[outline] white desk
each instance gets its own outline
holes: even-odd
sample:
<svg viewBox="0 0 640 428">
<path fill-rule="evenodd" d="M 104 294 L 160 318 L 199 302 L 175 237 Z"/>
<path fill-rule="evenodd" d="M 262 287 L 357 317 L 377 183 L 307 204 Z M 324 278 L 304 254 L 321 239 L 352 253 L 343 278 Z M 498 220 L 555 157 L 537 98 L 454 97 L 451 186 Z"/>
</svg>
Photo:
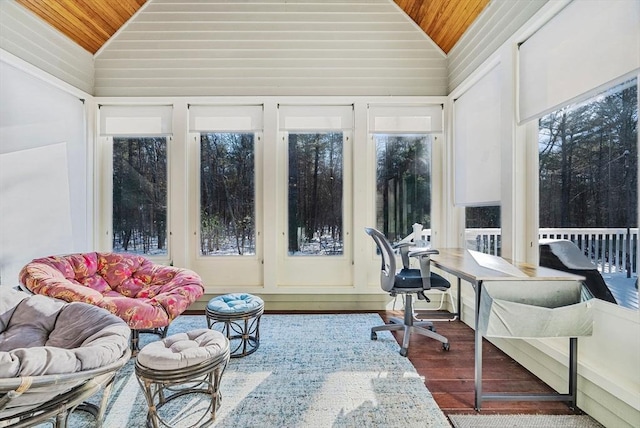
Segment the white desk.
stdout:
<svg viewBox="0 0 640 428">
<path fill-rule="evenodd" d="M 482 336 L 478 327 L 482 283 L 488 281 L 548 281 L 569 282 L 582 281 L 583 277 L 563 272 L 524 263 L 505 264 L 505 259 L 494 256 L 484 255 L 479 259 L 483 265 L 479 264 L 469 251 L 461 248 L 439 248 L 439 254 L 431 255 L 431 262 L 433 266 L 457 277 L 457 310 L 460 316 L 461 310 L 461 280 L 468 282 L 474 287 L 475 296 L 475 408 L 480 411 L 483 400 L 522 401 L 566 401 L 571 403 L 572 407 L 576 407 L 577 375 L 577 338 L 570 337 L 569 368 L 569 394 L 525 394 L 483 393 L 482 386 Z M 485 266 L 493 266 L 493 269 Z M 511 270 L 517 267 L 517 271 Z"/>
</svg>

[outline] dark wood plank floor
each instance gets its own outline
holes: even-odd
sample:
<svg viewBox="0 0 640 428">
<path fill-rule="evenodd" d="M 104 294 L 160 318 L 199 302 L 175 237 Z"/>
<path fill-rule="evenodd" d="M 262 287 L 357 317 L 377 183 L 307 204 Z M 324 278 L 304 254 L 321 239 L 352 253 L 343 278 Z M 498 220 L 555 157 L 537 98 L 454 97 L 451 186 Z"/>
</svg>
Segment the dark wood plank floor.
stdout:
<svg viewBox="0 0 640 428">
<path fill-rule="evenodd" d="M 411 336 L 408 357 L 420 375 L 424 377 L 426 385 L 445 414 L 460 414 L 477 413 L 474 409 L 474 331 L 461 321 L 447 322 L 435 322 L 437 332 L 448 338 L 450 345 L 450 351 L 444 351 L 439 341 L 415 334 Z M 483 391 L 488 392 L 543 393 L 554 392 L 551 388 L 485 339 L 483 343 Z M 485 401 L 482 405 L 481 414 L 577 414 L 565 402 L 525 401 L 520 402 L 506 401 Z M 398 316 L 398 312 L 384 311 L 379 313 L 386 323 L 391 316 Z M 403 333 L 394 333 L 396 337 L 401 343 Z"/>
</svg>

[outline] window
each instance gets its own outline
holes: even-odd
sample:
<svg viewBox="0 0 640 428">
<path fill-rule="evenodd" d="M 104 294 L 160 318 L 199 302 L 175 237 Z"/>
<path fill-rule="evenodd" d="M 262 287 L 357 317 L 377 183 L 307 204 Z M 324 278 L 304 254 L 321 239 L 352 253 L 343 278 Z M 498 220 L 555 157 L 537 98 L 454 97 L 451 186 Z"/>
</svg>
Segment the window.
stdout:
<svg viewBox="0 0 640 428">
<path fill-rule="evenodd" d="M 411 233 L 413 223 L 421 223 L 424 229 L 430 229 L 431 225 L 431 147 L 432 139 L 431 135 L 406 135 L 374 134 L 376 149 L 376 224 L 378 229 L 383 232 L 390 242 L 397 242 L 404 238 Z"/>
<path fill-rule="evenodd" d="M 465 207 L 465 247 L 468 249 L 488 254 L 501 256 L 501 235 L 500 206 L 488 206 L 484 207 Z"/>
<path fill-rule="evenodd" d="M 442 105 L 369 105 L 368 119 L 371 141 L 375 148 L 375 178 L 376 182 L 375 209 L 375 225 L 393 244 L 413 233 L 413 224 L 418 223 L 424 228 L 423 236 L 430 241 L 432 223 L 431 219 L 433 143 L 443 131 Z"/>
<path fill-rule="evenodd" d="M 255 201 L 254 180 L 255 174 L 254 133 L 202 133 L 200 140 L 200 255 L 256 255 Z"/>
<path fill-rule="evenodd" d="M 633 277 L 637 277 L 638 219 L 638 190 L 637 80 L 633 79 L 616 86 L 582 103 L 566 106 L 539 119 L 539 221 L 541 238 L 558 238 L 571 240 L 595 263 L 610 287 L 621 277 L 630 278 L 629 287 L 633 287 Z M 613 295 L 619 300 L 623 295 L 612 288 Z"/>
<path fill-rule="evenodd" d="M 173 109 L 171 105 L 99 105 L 99 130 L 104 139 L 106 168 L 111 171 L 111 192 L 106 192 L 104 203 L 104 211 L 105 225 L 111 230 L 110 243 L 112 251 L 133 253 L 159 257 L 166 259 L 170 256 L 168 234 L 169 227 L 168 218 L 168 153 L 170 137 L 172 133 L 172 113 Z"/>
<path fill-rule="evenodd" d="M 197 133 L 194 142 L 199 141 L 198 158 L 199 178 L 196 182 L 199 187 L 199 221 L 198 254 L 207 257 L 209 264 L 212 260 L 211 256 L 256 256 L 258 232 L 256 228 L 257 219 L 256 200 L 256 142 L 260 141 L 262 133 L 263 105 L 189 105 L 189 132 Z"/>
<path fill-rule="evenodd" d="M 167 137 L 113 137 L 113 224 L 112 247 L 114 251 L 150 255 L 167 255 Z"/>
<path fill-rule="evenodd" d="M 345 255 L 345 225 L 348 221 L 345 217 L 345 192 L 350 184 L 345 181 L 344 170 L 353 123 L 353 105 L 331 106 L 278 105 L 279 125 L 287 167 L 285 180 L 287 220 L 283 227 L 283 233 L 286 237 L 286 254 L 300 260 L 292 263 L 300 267 L 313 259 L 318 261 L 322 258 Z M 344 263 L 345 257 L 333 257 L 334 263 Z"/>
<path fill-rule="evenodd" d="M 288 136 L 288 246 L 288 255 L 343 255 L 343 132 L 306 133 L 292 132 Z"/>
</svg>

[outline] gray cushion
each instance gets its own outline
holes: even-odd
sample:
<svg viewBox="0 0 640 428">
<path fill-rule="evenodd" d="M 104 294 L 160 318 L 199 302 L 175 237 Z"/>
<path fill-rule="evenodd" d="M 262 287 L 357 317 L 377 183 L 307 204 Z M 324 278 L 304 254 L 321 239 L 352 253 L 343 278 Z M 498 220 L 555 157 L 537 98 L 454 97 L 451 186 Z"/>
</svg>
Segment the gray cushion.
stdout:
<svg viewBox="0 0 640 428">
<path fill-rule="evenodd" d="M 41 295 L 30 296 L 25 293 L 8 289 L 0 294 L 0 378 L 57 374 L 65 374 L 102 367 L 119 360 L 129 347 L 130 330 L 126 323 L 116 316 L 101 308 L 81 302 L 66 303 Z"/>
<path fill-rule="evenodd" d="M 144 347 L 137 356 L 138 363 L 148 368 L 158 370 L 174 370 L 193 366 L 210 359 L 215 358 L 226 352 L 229 346 L 228 339 L 218 331 L 206 329 L 198 329 L 183 333 L 179 333 L 168 337 L 160 341 L 152 342 Z"/>
</svg>

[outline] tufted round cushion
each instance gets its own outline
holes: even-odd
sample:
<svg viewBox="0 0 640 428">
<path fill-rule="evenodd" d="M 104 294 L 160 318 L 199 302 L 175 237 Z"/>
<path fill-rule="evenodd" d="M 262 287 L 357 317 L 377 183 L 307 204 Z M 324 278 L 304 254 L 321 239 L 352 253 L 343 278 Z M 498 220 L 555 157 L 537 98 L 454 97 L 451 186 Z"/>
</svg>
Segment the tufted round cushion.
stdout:
<svg viewBox="0 0 640 428">
<path fill-rule="evenodd" d="M 251 294 L 245 293 L 236 293 L 234 294 L 228 294 L 219 296 L 212 299 L 208 302 L 207 307 L 208 311 L 216 313 L 231 314 L 241 314 L 252 311 L 265 305 L 262 299 Z"/>
<path fill-rule="evenodd" d="M 219 332 L 207 329 L 198 329 L 183 333 L 179 333 L 168 337 L 160 341 L 150 343 L 143 348 L 137 356 L 138 363 L 150 369 L 161 370 L 172 370 L 184 368 L 196 365 L 210 359 L 215 358 L 226 352 L 229 346 L 227 338 Z"/>
<path fill-rule="evenodd" d="M 118 317 L 101 308 L 80 302 L 67 303 L 38 295 L 32 295 L 5 288 L 0 293 L 0 378 L 74 373 L 106 366 L 120 359 L 128 351 L 130 331 L 127 325 Z"/>
</svg>

